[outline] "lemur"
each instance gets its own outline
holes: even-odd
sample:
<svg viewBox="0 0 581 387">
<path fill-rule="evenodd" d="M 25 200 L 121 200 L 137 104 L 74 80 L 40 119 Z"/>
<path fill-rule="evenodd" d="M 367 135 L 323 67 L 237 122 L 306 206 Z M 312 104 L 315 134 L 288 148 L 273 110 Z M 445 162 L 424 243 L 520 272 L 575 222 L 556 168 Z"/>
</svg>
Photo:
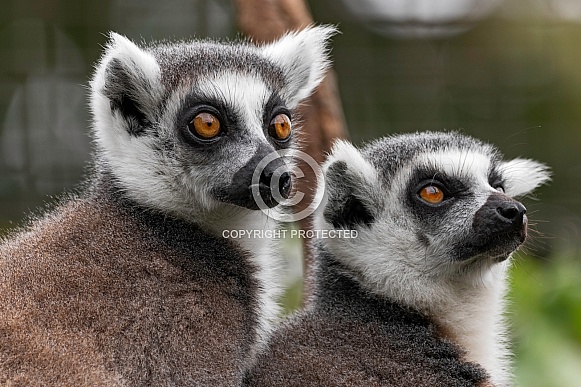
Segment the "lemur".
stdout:
<svg viewBox="0 0 581 387">
<path fill-rule="evenodd" d="M 329 64 L 328 41 L 335 28 L 322 26 L 288 34 L 271 44 L 257 46 L 249 42 L 184 41 L 175 43 L 165 42 L 139 46 L 123 36 L 113 33 L 90 83 L 90 104 L 95 151 L 93 172 L 82 190 L 65 198 L 50 211 L 3 240 L 0 249 L 0 385 L 140 386 L 199 385 L 236 385 L 256 349 L 270 332 L 277 312 L 277 254 L 271 241 L 223 238 L 223 229 L 274 229 L 279 226 L 256 204 L 251 189 L 255 186 L 267 207 L 276 207 L 273 191 L 286 198 L 292 188 L 291 165 L 279 157 L 263 168 L 258 181 L 252 182 L 253 172 L 265 155 L 293 148 L 296 128 L 291 128 L 297 105 L 319 84 Z"/>
<path fill-rule="evenodd" d="M 345 141 L 336 142 L 324 166 L 325 184 L 318 189 L 325 190 L 325 199 L 316 212 L 316 229 L 329 231 L 325 240 L 322 236 L 314 243 L 314 290 L 308 306 L 281 326 L 273 335 L 266 349 L 245 377 L 246 384 L 256 386 L 274 385 L 283 386 L 313 385 L 354 386 L 506 386 L 511 384 L 510 359 L 503 310 L 507 271 L 511 255 L 524 241 L 527 235 L 526 207 L 513 198 L 527 194 L 550 179 L 548 168 L 538 162 L 526 159 L 504 160 L 494 147 L 462 134 L 427 132 L 381 138 L 359 150 Z M 329 230 L 352 230 L 343 235 Z"/>
</svg>

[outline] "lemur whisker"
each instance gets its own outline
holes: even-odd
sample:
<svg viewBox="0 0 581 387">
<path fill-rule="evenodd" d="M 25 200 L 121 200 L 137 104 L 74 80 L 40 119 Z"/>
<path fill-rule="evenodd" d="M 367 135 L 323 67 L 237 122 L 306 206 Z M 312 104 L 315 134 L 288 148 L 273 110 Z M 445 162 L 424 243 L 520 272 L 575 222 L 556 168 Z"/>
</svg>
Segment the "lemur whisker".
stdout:
<svg viewBox="0 0 581 387">
<path fill-rule="evenodd" d="M 246 371 L 278 322 L 283 265 L 276 240 L 267 236 L 261 239 L 240 237 L 245 230 L 268 232 L 280 227 L 279 220 L 269 218 L 266 207 L 277 207 L 276 198 L 269 189 L 276 171 L 290 172 L 282 158 L 284 150 L 294 149 L 292 118 L 288 114 L 319 85 L 329 65 L 328 43 L 336 28 L 312 25 L 260 47 L 248 41 L 227 43 L 207 39 L 139 45 L 112 32 L 89 86 L 93 144 L 95 148 L 94 166 L 83 191 L 66 199 L 0 244 L 0 324 L 3 328 L 0 349 L 0 366 L 3 384 L 119 386 L 167 385 L 240 386 Z M 260 205 L 253 194 L 254 171 L 259 169 L 260 194 L 266 203 Z M 275 156 L 269 165 L 259 165 L 266 155 Z M 287 191 L 291 180 L 285 180 L 276 187 Z"/>
<path fill-rule="evenodd" d="M 283 385 L 299 380 L 306 385 L 336 385 L 338 375 L 350 375 L 349 384 L 364 385 L 373 379 L 378 385 L 427 385 L 426 380 L 437 381 L 442 385 L 484 385 L 507 386 L 512 382 L 511 357 L 503 314 L 507 274 L 512 254 L 524 242 L 526 233 L 525 207 L 514 198 L 528 193 L 549 180 L 548 168 L 532 160 L 503 161 L 498 151 L 492 146 L 458 133 L 423 132 L 378 139 L 358 149 L 346 141 L 336 142 L 323 167 L 325 179 L 326 200 L 316 214 L 315 228 L 328 231 L 357 230 L 358 238 L 322 238 L 316 241 L 313 253 L 316 267 L 310 280 L 314 287 L 310 305 L 278 330 L 248 376 L 251 385 Z M 506 184 L 506 192 L 490 189 L 492 172 Z M 325 354 L 334 354 L 331 364 Z"/>
</svg>

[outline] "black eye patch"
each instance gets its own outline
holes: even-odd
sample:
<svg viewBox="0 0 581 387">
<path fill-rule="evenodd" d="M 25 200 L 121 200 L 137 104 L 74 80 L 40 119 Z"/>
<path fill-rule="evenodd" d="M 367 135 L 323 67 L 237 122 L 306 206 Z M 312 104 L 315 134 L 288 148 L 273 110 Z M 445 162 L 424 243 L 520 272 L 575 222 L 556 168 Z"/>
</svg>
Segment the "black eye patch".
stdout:
<svg viewBox="0 0 581 387">
<path fill-rule="evenodd" d="M 505 182 L 500 172 L 494 167 L 490 169 L 488 177 L 488 181 L 491 187 L 495 188 L 500 187 L 504 187 L 505 183 Z"/>
<path fill-rule="evenodd" d="M 406 189 L 406 195 L 404 202 L 411 213 L 421 224 L 428 228 L 439 223 L 447 214 L 455 203 L 472 195 L 467 183 L 461 179 L 439 171 L 434 168 L 419 168 L 413 173 Z M 443 191 L 445 198 L 442 202 L 436 205 L 431 204 L 420 196 L 422 188 L 431 184 L 436 186 Z"/>
<path fill-rule="evenodd" d="M 425 168 L 420 168 L 413 173 L 409 185 L 409 189 L 412 191 L 418 192 L 420 188 L 431 182 L 437 185 L 443 189 L 448 197 L 460 196 L 468 191 L 468 185 L 459 178 L 448 175 L 435 169 Z"/>
<path fill-rule="evenodd" d="M 281 110 L 286 114 L 292 119 L 292 114 L 286 107 L 284 102 L 278 94 L 273 93 L 269 98 L 264 108 L 263 115 L 263 127 L 267 128 L 273 116 Z"/>
</svg>

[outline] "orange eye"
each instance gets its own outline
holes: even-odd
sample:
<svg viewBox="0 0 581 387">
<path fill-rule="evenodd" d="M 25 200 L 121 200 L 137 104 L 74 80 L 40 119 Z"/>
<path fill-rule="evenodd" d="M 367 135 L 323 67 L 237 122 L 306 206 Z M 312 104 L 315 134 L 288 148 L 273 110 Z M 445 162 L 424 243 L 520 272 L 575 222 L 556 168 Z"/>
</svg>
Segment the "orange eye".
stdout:
<svg viewBox="0 0 581 387">
<path fill-rule="evenodd" d="M 419 195 L 425 202 L 432 204 L 437 204 L 441 203 L 444 199 L 444 194 L 442 190 L 438 187 L 433 185 L 427 185 L 420 190 Z"/>
<path fill-rule="evenodd" d="M 195 135 L 203 139 L 210 139 L 214 138 L 219 135 L 221 131 L 221 127 L 220 122 L 216 116 L 212 114 L 207 112 L 203 112 L 196 115 L 192 121 L 188 125 L 189 130 Z"/>
<path fill-rule="evenodd" d="M 275 116 L 270 123 L 269 128 L 269 132 L 271 136 L 278 140 L 283 141 L 289 138 L 291 134 L 291 122 L 289 116 L 282 113 Z"/>
</svg>

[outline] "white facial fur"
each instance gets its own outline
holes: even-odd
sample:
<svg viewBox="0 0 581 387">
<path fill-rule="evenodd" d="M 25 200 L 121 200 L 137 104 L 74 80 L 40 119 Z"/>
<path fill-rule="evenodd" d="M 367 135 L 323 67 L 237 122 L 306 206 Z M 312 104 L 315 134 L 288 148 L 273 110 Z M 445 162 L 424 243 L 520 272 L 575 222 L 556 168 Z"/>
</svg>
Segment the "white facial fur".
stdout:
<svg viewBox="0 0 581 387">
<path fill-rule="evenodd" d="M 278 92 L 288 109 L 292 109 L 319 84 L 329 64 L 326 46 L 328 38 L 336 31 L 331 27 L 312 27 L 299 32 L 289 34 L 274 43 L 260 47 L 245 45 L 243 49 L 261 56 L 273 63 L 273 71 L 279 67 L 284 78 L 283 86 L 276 90 L 255 71 L 242 72 L 226 67 L 216 69 L 201 77 L 191 78 L 191 82 L 182 82 L 172 88 L 164 83 L 161 69 L 153 54 L 137 46 L 126 38 L 114 33 L 91 83 L 91 109 L 93 113 L 95 138 L 100 154 L 128 195 L 143 205 L 195 221 L 211 216 L 211 212 L 223 204 L 210 193 L 214 187 L 231 183 L 233 174 L 251 158 L 260 144 L 266 142 L 262 121 L 264 107 L 273 92 Z M 241 125 L 246 132 L 245 138 L 229 151 L 225 150 L 229 157 L 222 162 L 214 161 L 212 165 L 191 161 L 185 151 L 180 153 L 182 141 L 176 135 L 176 120 L 188 94 L 193 91 L 203 98 L 222 101 L 242 118 Z M 110 100 L 104 90 L 108 73 L 107 67 L 114 59 L 124 67 L 134 89 L 128 91 L 140 104 L 156 135 L 134 136 L 129 133 L 127 119 L 118 111 L 112 111 Z M 161 140 L 167 145 L 173 143 L 175 152 L 158 152 Z M 197 42 L 187 44 L 187 49 L 191 49 Z"/>
<path fill-rule="evenodd" d="M 352 239 L 327 239 L 323 241 L 326 249 L 353 271 L 352 276 L 371 292 L 421 311 L 435 319 L 450 337 L 468 351 L 467 358 L 484 366 L 499 385 L 509 384 L 510 361 L 505 338 L 505 325 L 502 320 L 503 298 L 506 288 L 505 279 L 509 260 L 499 263 L 493 260 L 476 257 L 465 261 L 455 261 L 451 258 L 454 244 L 468 234 L 475 214 L 492 193 L 499 194 L 489 182 L 489 172 L 493 162 L 502 176 L 504 187 L 509 196 L 518 196 L 528 193 L 549 180 L 548 167 L 531 160 L 496 161 L 494 150 L 488 146 L 475 146 L 468 149 L 457 148 L 452 144 L 443 144 L 441 150 L 423 152 L 420 144 L 415 154 L 387 178 L 380 171 L 381 161 L 367 159 L 363 154 L 348 143 L 337 142 L 324 166 L 326 177 L 325 198 L 316 214 L 316 226 L 321 229 L 334 229 L 326 217 L 336 204 L 328 201 L 330 194 L 336 202 L 337 193 L 348 192 L 357 197 L 373 215 L 374 219 L 370 226 L 354 225 L 359 237 Z M 456 177 L 470 186 L 471 199 L 456 207 L 437 221 L 437 229 L 432 231 L 428 225 L 419 224 L 405 204 L 409 194 L 409 184 L 416 170 L 423 167 Z M 337 161 L 346 163 L 348 169 L 339 173 L 328 173 Z M 420 229 L 429 243 L 422 243 L 417 235 Z M 422 135 L 418 134 L 407 141 L 420 143 Z"/>
<path fill-rule="evenodd" d="M 344 161 L 348 167 L 346 174 L 354 184 L 349 184 L 353 194 L 372 210 L 375 220 L 369 228 L 360 228 L 358 239 L 329 239 L 329 246 L 338 256 L 349 255 L 349 264 L 357 266 L 358 271 L 371 277 L 366 279 L 366 286 L 373 284 L 375 292 L 387 293 L 413 306 L 425 296 L 423 287 L 400 281 L 385 281 L 389 274 L 382 272 L 382 268 L 391 269 L 396 260 L 406 272 L 405 277 L 423 279 L 432 278 L 439 283 L 442 278 L 460 275 L 458 280 L 479 282 L 482 278 L 480 270 L 471 275 L 463 269 L 464 263 L 452 263 L 447 253 L 450 242 L 467 232 L 475 213 L 496 189 L 489 184 L 488 177 L 492 162 L 488 147 L 481 150 L 445 149 L 439 152 L 419 153 L 409 162 L 397 170 L 389 182 L 382 180 L 377 169 L 352 145 L 344 141 L 337 141 L 323 169 L 327 173 L 331 165 L 339 161 Z M 409 211 L 402 202 L 414 170 L 424 166 L 457 177 L 470 186 L 471 196 L 469 204 L 461 207 L 462 212 L 456 212 L 450 215 L 449 224 L 442 224 L 443 230 L 434 236 L 444 240 L 431 239 L 431 246 L 427 250 L 419 246 Z M 506 192 L 511 196 L 518 196 L 528 193 L 549 180 L 548 168 L 536 161 L 518 159 L 498 163 Z M 327 201 L 324 199 L 317 214 L 317 227 L 328 228 L 332 227 L 322 215 Z M 326 180 L 327 199 L 328 191 L 338 189 L 336 182 Z M 430 303 L 434 300 L 431 294 L 425 302 Z M 393 288 L 400 285 L 404 287 L 398 291 Z M 379 260 L 371 263 L 370 258 Z"/>
<path fill-rule="evenodd" d="M 192 41 L 141 48 L 123 36 L 113 33 L 91 82 L 90 105 L 93 117 L 93 133 L 100 165 L 112 174 L 119 189 L 141 206 L 194 222 L 220 237 L 223 230 L 273 230 L 280 226 L 258 210 L 252 210 L 222 201 L 214 192 L 220 188 L 226 189 L 237 181 L 236 173 L 251 160 L 259 148 L 276 149 L 265 133 L 264 124 L 268 101 L 274 94 L 285 108 L 291 111 L 318 86 L 330 62 L 327 48 L 328 38 L 336 32 L 333 27 L 313 27 L 291 34 L 261 48 L 250 44 L 223 44 Z M 260 342 L 267 337 L 279 310 L 275 300 L 280 291 L 277 278 L 280 266 L 273 241 L 237 238 L 234 242 L 250 253 L 250 258 L 258 269 L 260 313 L 258 334 Z M 180 132 L 183 116 L 192 104 L 206 101 L 219 102 L 228 113 L 236 116 L 236 126 L 230 128 L 226 140 L 208 152 L 187 144 Z M 121 104 L 128 99 L 133 103 L 128 107 Z"/>
</svg>

